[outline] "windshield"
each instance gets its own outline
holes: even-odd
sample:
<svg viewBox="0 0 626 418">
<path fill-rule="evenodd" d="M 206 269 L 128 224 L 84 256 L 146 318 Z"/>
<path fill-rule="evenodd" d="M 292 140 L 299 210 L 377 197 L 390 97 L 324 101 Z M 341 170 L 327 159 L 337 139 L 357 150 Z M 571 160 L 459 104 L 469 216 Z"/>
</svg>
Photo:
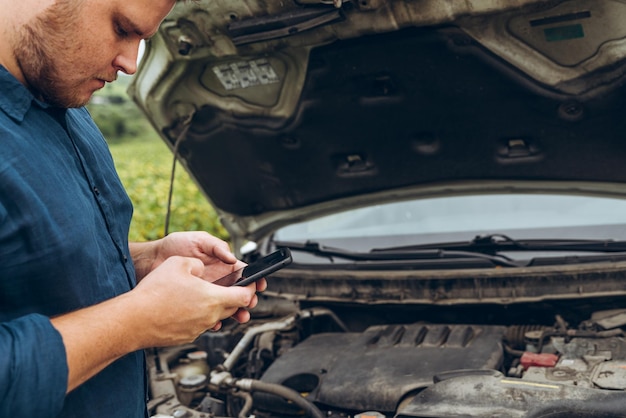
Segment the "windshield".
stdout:
<svg viewBox="0 0 626 418">
<path fill-rule="evenodd" d="M 622 240 L 626 238 L 626 200 L 621 199 L 578 196 L 534 194 L 495 194 L 430 198 L 377 205 L 348 211 L 285 227 L 276 232 L 274 240 L 300 242 L 313 241 L 348 249 L 361 251 L 388 246 L 442 242 L 473 239 L 476 235 L 506 234 L 517 239 L 609 239 Z"/>
</svg>

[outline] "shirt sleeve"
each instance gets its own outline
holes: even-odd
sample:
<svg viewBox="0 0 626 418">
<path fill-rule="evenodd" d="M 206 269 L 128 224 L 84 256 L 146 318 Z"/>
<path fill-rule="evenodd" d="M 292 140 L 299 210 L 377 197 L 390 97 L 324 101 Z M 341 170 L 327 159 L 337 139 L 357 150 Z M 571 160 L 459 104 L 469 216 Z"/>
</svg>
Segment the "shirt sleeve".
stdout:
<svg viewBox="0 0 626 418">
<path fill-rule="evenodd" d="M 47 317 L 37 314 L 31 314 L 8 322 L 0 323 L 0 417 L 25 418 L 39 418 L 56 417 L 62 409 L 67 387 L 68 371 L 65 348 L 60 334 L 52 325 Z"/>
</svg>

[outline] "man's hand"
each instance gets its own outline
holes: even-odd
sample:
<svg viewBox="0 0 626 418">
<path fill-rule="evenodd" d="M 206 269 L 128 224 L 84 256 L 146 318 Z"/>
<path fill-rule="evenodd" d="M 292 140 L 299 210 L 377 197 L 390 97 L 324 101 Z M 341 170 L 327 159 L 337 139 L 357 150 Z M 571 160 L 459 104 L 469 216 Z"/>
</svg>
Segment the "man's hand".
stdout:
<svg viewBox="0 0 626 418">
<path fill-rule="evenodd" d="M 232 317 L 241 322 L 247 322 L 250 317 L 247 310 L 256 306 L 258 300 L 256 294 L 257 288 L 255 284 L 244 287 L 224 287 L 212 284 L 199 276 L 205 271 L 205 265 L 198 259 L 174 256 L 169 258 L 143 279 L 129 295 L 134 299 L 133 305 L 155 313 L 144 318 L 145 344 L 156 346 L 178 344 L 192 341 L 208 329 L 219 329 L 222 319 Z M 149 329 L 153 331 L 155 335 L 150 335 Z"/>
<path fill-rule="evenodd" d="M 211 282 L 246 265 L 233 255 L 226 242 L 205 232 L 198 231 L 190 232 L 175 232 L 159 240 L 145 243 L 131 243 L 130 248 L 137 275 L 137 279 L 140 283 L 143 279 L 171 257 L 178 256 L 193 258 L 202 262 L 202 268 L 194 270 L 194 275 L 207 281 Z M 255 295 L 251 301 L 254 305 L 241 307 L 233 312 L 232 317 L 239 322 L 245 322 L 249 320 L 250 316 L 246 310 L 256 305 L 257 299 Z M 256 287 L 250 287 L 259 292 L 264 291 L 267 285 L 265 279 L 257 281 Z M 217 331 L 221 326 L 221 321 L 217 321 L 210 328 Z M 218 286 L 213 286 L 214 292 L 219 293 Z"/>
<path fill-rule="evenodd" d="M 205 270 L 199 275 L 208 281 L 213 281 L 245 265 L 233 255 L 226 242 L 205 232 L 199 231 L 179 232 L 172 233 L 161 239 L 154 241 L 142 243 L 130 243 L 130 249 L 137 275 L 138 281 L 155 269 L 168 258 L 174 256 L 193 257 L 203 262 Z"/>
</svg>

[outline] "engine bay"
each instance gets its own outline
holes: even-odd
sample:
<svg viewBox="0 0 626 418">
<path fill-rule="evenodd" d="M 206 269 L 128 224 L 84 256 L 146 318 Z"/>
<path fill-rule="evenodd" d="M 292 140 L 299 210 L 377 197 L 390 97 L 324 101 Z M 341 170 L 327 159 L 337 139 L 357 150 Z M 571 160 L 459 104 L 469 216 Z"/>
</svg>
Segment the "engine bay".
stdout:
<svg viewBox="0 0 626 418">
<path fill-rule="evenodd" d="M 620 300 L 558 301 L 531 305 L 491 306 L 431 306 L 314 304 L 264 297 L 248 324 L 225 323 L 221 332 L 207 332 L 190 345 L 147 351 L 150 392 L 149 410 L 154 418 L 271 417 L 477 417 L 622 417 L 626 385 L 626 345 L 623 328 L 626 324 L 626 310 L 619 308 Z M 594 311 L 599 306 L 609 309 Z"/>
</svg>

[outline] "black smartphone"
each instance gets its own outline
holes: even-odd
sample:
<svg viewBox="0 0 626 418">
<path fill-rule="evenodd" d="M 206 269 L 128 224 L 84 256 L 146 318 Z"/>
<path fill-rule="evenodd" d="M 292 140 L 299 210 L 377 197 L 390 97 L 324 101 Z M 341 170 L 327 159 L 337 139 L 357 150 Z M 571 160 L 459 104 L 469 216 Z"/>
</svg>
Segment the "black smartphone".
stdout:
<svg viewBox="0 0 626 418">
<path fill-rule="evenodd" d="M 227 275 L 213 282 L 215 284 L 225 286 L 244 286 L 256 281 L 286 266 L 292 262 L 292 257 L 289 248 L 282 248 L 251 263 L 246 266 Z"/>
</svg>

